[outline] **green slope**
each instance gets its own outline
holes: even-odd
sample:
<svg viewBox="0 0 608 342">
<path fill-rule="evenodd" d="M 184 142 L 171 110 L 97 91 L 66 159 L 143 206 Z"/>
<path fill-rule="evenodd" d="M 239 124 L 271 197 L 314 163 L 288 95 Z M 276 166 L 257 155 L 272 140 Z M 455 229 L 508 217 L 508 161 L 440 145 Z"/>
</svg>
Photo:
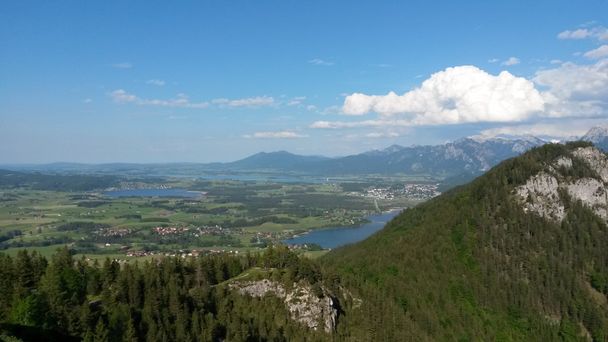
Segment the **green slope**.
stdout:
<svg viewBox="0 0 608 342">
<path fill-rule="evenodd" d="M 377 341 L 422 340 L 538 340 L 605 340 L 608 336 L 608 310 L 606 304 L 608 269 L 608 230 L 603 221 L 581 204 L 570 200 L 564 194 L 562 200 L 567 203 L 567 216 L 561 224 L 549 222 L 534 214 L 525 213 L 513 194 L 513 190 L 560 156 L 569 155 L 575 148 L 589 145 L 577 143 L 566 145 L 547 145 L 533 150 L 520 157 L 505 161 L 468 185 L 458 188 L 398 216 L 381 231 L 363 242 L 332 251 L 322 258 L 325 270 L 340 277 L 342 286 L 353 294 L 342 300 L 344 312 L 337 329 L 340 339 Z M 572 178 L 594 175 L 583 163 L 575 163 L 569 173 Z"/>
</svg>

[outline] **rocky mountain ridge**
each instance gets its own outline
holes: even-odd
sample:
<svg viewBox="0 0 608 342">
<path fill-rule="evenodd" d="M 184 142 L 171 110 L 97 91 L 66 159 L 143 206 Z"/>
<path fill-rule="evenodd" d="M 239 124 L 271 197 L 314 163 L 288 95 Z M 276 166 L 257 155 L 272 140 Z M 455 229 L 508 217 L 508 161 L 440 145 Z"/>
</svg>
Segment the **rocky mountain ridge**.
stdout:
<svg viewBox="0 0 608 342">
<path fill-rule="evenodd" d="M 580 139 L 583 141 L 587 141 L 593 143 L 597 147 L 606 152 L 608 152 L 608 126 L 597 126 L 592 128 Z"/>
<path fill-rule="evenodd" d="M 422 174 L 442 178 L 449 178 L 458 176 L 460 184 L 477 176 L 504 160 L 520 155 L 532 148 L 546 144 L 546 141 L 533 136 L 510 136 L 478 137 L 463 138 L 443 144 L 402 146 L 394 144 L 386 148 L 341 157 L 305 156 L 282 151 L 272 152 L 261 152 L 236 161 L 224 163 L 180 163 L 134 164 L 117 163 L 103 164 L 87 164 L 59 163 L 40 165 L 5 165 L 0 167 L 5 169 L 59 173 L 84 173 L 149 175 L 189 175 L 210 172 L 247 172 L 252 171 L 291 172 L 324 176 L 374 174 Z M 604 127 L 593 127 L 580 139 L 592 143 L 604 151 L 608 151 L 608 129 Z"/>
<path fill-rule="evenodd" d="M 287 288 L 278 282 L 267 279 L 262 279 L 255 281 L 236 281 L 229 284 L 229 288 L 237 290 L 242 295 L 261 298 L 269 295 L 273 295 L 283 300 L 290 314 L 291 319 L 301 323 L 311 329 L 316 331 L 321 329 L 329 334 L 334 331 L 336 327 L 338 313 L 334 301 L 322 287 L 320 296 L 316 293 L 310 285 L 302 282 L 293 284 L 292 288 Z"/>
<path fill-rule="evenodd" d="M 517 187 L 515 192 L 520 199 L 525 211 L 531 211 L 547 219 L 559 222 L 563 220 L 566 214 L 564 196 L 568 196 L 572 199 L 580 201 L 597 215 L 608 222 L 608 156 L 594 147 L 579 147 L 568 156 L 561 156 L 543 170 L 530 178 L 525 184 Z M 579 169 L 586 171 L 584 177 L 572 177 L 573 169 L 578 165 Z M 575 173 L 580 174 L 580 170 Z"/>
<path fill-rule="evenodd" d="M 530 135 L 522 136 L 469 137 L 438 145 L 421 145 L 403 146 L 395 144 L 383 149 L 379 149 L 342 157 L 330 158 L 299 156 L 282 151 L 257 154 L 237 162 L 215 165 L 219 168 L 266 169 L 327 175 L 344 174 L 424 174 L 442 177 L 452 177 L 465 174 L 470 176 L 464 178 L 469 180 L 493 167 L 503 160 L 517 156 L 533 148 L 548 143 L 548 141 Z M 608 128 L 598 126 L 591 128 L 581 140 L 591 142 L 604 151 L 608 150 Z"/>
</svg>

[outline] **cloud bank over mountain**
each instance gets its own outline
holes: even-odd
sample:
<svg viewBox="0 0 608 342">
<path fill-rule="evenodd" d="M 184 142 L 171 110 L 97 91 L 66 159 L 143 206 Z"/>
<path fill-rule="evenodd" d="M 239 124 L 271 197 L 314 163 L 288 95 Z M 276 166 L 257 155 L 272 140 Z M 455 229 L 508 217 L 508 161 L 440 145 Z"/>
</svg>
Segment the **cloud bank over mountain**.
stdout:
<svg viewBox="0 0 608 342">
<path fill-rule="evenodd" d="M 432 75 L 418 87 L 401 95 L 391 92 L 386 95 L 367 95 L 359 93 L 355 93 L 346 97 L 343 108 L 344 113 L 350 115 L 362 115 L 374 111 L 382 116 L 391 116 L 397 114 L 410 114 L 411 124 L 450 124 L 470 122 L 501 122 L 520 121 L 544 110 L 545 101 L 532 82 L 522 77 L 517 77 L 506 71 L 494 76 L 474 66 L 458 66 L 448 68 Z"/>
<path fill-rule="evenodd" d="M 372 95 L 356 92 L 346 96 L 342 108 L 342 115 L 367 118 L 363 120 L 331 121 L 327 120 L 317 121 L 311 124 L 310 128 L 331 129 L 342 129 L 367 127 L 416 126 L 449 125 L 471 123 L 531 123 L 558 119 L 605 118 L 608 112 L 608 58 L 600 58 L 589 64 L 579 64 L 571 62 L 559 63 L 553 68 L 538 70 L 530 77 L 515 76 L 507 70 L 494 75 L 474 66 L 456 66 L 434 73 L 419 86 L 400 95 L 392 91 L 385 95 Z M 366 114 L 375 113 L 377 117 L 370 119 Z"/>
</svg>

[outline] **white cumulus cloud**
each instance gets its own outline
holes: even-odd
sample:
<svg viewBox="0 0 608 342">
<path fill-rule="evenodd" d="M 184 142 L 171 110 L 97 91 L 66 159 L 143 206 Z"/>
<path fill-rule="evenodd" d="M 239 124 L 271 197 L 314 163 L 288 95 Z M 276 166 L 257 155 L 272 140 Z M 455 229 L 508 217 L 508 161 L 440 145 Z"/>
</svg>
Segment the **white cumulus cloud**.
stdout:
<svg viewBox="0 0 608 342">
<path fill-rule="evenodd" d="M 396 120 L 392 119 L 383 118 L 381 119 L 370 120 L 356 121 L 316 121 L 311 124 L 309 128 L 326 129 L 334 129 L 353 128 L 376 127 L 403 127 L 412 126 L 412 122 L 409 120 L 400 119 Z"/>
<path fill-rule="evenodd" d="M 209 102 L 191 102 L 186 94 L 178 94 L 175 98 L 169 99 L 145 99 L 129 93 L 122 89 L 118 89 L 110 93 L 111 98 L 117 103 L 133 103 L 139 105 L 166 107 L 187 108 L 205 108 L 209 106 Z"/>
<path fill-rule="evenodd" d="M 319 58 L 315 58 L 308 61 L 309 64 L 321 66 L 330 66 L 334 65 L 334 63 L 329 61 L 324 60 Z"/>
<path fill-rule="evenodd" d="M 131 103 L 139 105 L 166 107 L 193 108 L 199 109 L 209 107 L 211 104 L 223 107 L 252 107 L 269 106 L 275 104 L 274 97 L 263 96 L 235 99 L 218 98 L 210 101 L 196 102 L 192 102 L 186 94 L 180 93 L 176 97 L 169 99 L 151 99 L 143 98 L 133 94 L 129 93 L 123 89 L 118 89 L 113 91 L 109 94 L 115 103 Z"/>
<path fill-rule="evenodd" d="M 251 135 L 245 135 L 244 138 L 251 138 L 272 139 L 290 139 L 303 138 L 308 136 L 306 135 L 300 134 L 296 132 L 292 131 L 266 131 L 262 132 L 256 132 Z"/>
<path fill-rule="evenodd" d="M 573 39 L 577 40 L 590 38 L 594 38 L 598 40 L 608 40 L 608 29 L 602 26 L 595 26 L 597 27 L 586 28 L 582 28 L 574 30 L 566 30 L 561 32 L 557 35 L 558 39 Z"/>
<path fill-rule="evenodd" d="M 608 45 L 603 45 L 595 49 L 589 51 L 584 54 L 585 57 L 592 59 L 599 59 L 604 57 L 608 57 Z"/>
<path fill-rule="evenodd" d="M 304 96 L 299 96 L 291 99 L 287 102 L 287 106 L 292 106 L 301 105 L 306 99 L 306 97 Z"/>
<path fill-rule="evenodd" d="M 556 117 L 565 116 L 582 116 L 603 115 L 607 114 L 608 104 L 608 59 L 602 59 L 593 64 L 585 65 L 576 64 L 569 62 L 562 64 L 558 68 L 538 71 L 533 79 L 535 83 L 548 89 L 543 95 L 547 104 L 547 115 Z"/>
<path fill-rule="evenodd" d="M 370 138 L 393 138 L 401 136 L 398 133 L 394 132 L 371 132 L 365 134 L 365 137 Z"/>
<path fill-rule="evenodd" d="M 114 102 L 121 103 L 125 103 L 136 102 L 138 101 L 138 97 L 132 94 L 128 93 L 124 90 L 122 89 L 118 89 L 110 93 L 110 95 L 114 101 Z"/>
<path fill-rule="evenodd" d="M 482 130 L 479 135 L 472 138 L 489 138 L 503 135 L 510 136 L 532 136 L 548 138 L 554 138 L 562 140 L 567 139 L 572 139 L 583 136 L 592 127 L 607 123 L 602 119 L 562 119 L 550 121 L 527 124 L 522 124 L 498 127 Z"/>
<path fill-rule="evenodd" d="M 474 66 L 456 66 L 436 73 L 423 82 L 421 86 L 402 95 L 391 92 L 386 95 L 370 95 L 355 93 L 346 97 L 343 107 L 343 112 L 348 115 L 362 115 L 372 111 L 384 116 L 389 116 L 397 114 L 407 116 L 411 124 L 452 124 L 470 122 L 498 122 L 521 121 L 544 109 L 544 99 L 531 81 L 521 77 L 517 77 L 506 71 L 501 72 L 498 76 L 492 75 Z"/>
<path fill-rule="evenodd" d="M 591 36 L 591 31 L 585 28 L 586 29 L 567 30 L 560 32 L 557 37 L 560 39 L 583 39 L 587 38 Z"/>
<path fill-rule="evenodd" d="M 238 99 L 234 99 L 220 98 L 212 100 L 213 104 L 223 105 L 231 107 L 251 107 L 266 106 L 273 105 L 275 102 L 273 97 L 265 96 L 255 96 L 257 97 L 242 98 Z"/>
<path fill-rule="evenodd" d="M 565 135 L 577 134 L 587 127 L 589 120 L 605 120 L 608 116 L 608 58 L 602 58 L 597 55 L 599 59 L 593 63 L 577 64 L 570 62 L 552 61 L 553 68 L 540 70 L 530 79 L 515 76 L 506 71 L 496 75 L 492 75 L 474 66 L 461 66 L 449 68 L 432 75 L 418 87 L 401 95 L 391 92 L 385 95 L 371 95 L 356 93 L 346 96 L 341 110 L 331 114 L 343 114 L 355 117 L 374 112 L 377 116 L 366 120 L 315 121 L 308 127 L 316 129 L 354 129 L 369 128 L 393 130 L 399 127 L 409 127 L 417 125 L 438 125 L 482 122 L 507 124 L 502 128 L 484 134 L 512 134 L 518 131 L 522 134 L 543 134 L 547 136 L 559 136 L 559 130 L 566 131 Z M 555 122 L 576 122 L 586 120 L 584 126 L 569 124 L 557 126 Z M 576 133 L 567 132 L 569 127 L 580 127 Z M 541 120 L 554 120 L 550 125 L 537 123 Z M 531 127 L 530 122 L 538 121 Z"/>
<path fill-rule="evenodd" d="M 515 57 L 511 57 L 501 63 L 504 66 L 511 66 L 519 64 L 520 62 L 519 58 Z"/>
</svg>

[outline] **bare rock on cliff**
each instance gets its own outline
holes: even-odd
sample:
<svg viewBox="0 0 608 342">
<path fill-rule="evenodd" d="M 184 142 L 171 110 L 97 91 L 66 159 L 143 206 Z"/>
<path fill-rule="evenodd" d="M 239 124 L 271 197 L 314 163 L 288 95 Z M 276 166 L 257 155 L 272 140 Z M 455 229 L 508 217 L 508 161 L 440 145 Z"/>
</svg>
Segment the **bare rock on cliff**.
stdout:
<svg viewBox="0 0 608 342">
<path fill-rule="evenodd" d="M 596 214 L 608 222 L 608 156 L 594 147 L 582 147 L 573 151 L 570 156 L 561 156 L 544 170 L 529 178 L 526 183 L 516 188 L 515 193 L 519 198 L 525 210 L 533 212 L 547 219 L 560 223 L 565 218 L 565 204 L 560 192 L 564 192 L 573 200 L 579 200 Z M 574 178 L 568 172 L 573 166 L 576 161 L 586 164 L 592 176 Z"/>
<path fill-rule="evenodd" d="M 255 281 L 240 281 L 234 282 L 229 285 L 231 289 L 236 289 L 240 294 L 255 297 L 263 297 L 267 295 L 273 295 L 283 300 L 289 312 L 292 319 L 301 323 L 311 329 L 316 330 L 322 329 L 329 334 L 334 331 L 336 326 L 338 311 L 335 304 L 335 300 L 328 294 L 327 290 L 321 287 L 322 294 L 320 296 L 315 292 L 310 284 L 303 282 L 293 284 L 292 288 L 286 289 L 281 283 L 265 279 Z"/>
</svg>

